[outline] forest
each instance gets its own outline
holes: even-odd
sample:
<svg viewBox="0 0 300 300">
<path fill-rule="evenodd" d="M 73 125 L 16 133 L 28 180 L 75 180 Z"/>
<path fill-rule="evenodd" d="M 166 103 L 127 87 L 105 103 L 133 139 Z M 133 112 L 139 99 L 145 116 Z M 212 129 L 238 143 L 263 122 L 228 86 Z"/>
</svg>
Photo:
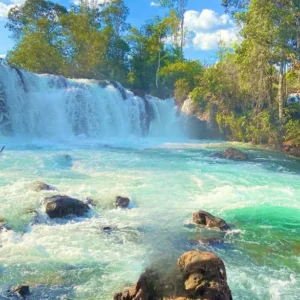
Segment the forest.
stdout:
<svg viewBox="0 0 300 300">
<path fill-rule="evenodd" d="M 81 0 L 78 5 L 74 5 L 69 9 L 51 1 L 43 0 L 27 0 L 23 5 L 13 7 L 9 12 L 7 26 L 15 43 L 15 48 L 6 57 L 8 65 L 38 73 L 56 74 L 71 78 L 83 78 L 118 81 L 124 86 L 141 94 L 148 93 L 161 98 L 174 97 L 180 108 L 188 97 L 192 100 L 195 114 L 201 118 L 208 119 L 212 116 L 228 140 L 266 144 L 280 148 L 286 141 L 300 148 L 300 103 L 287 104 L 288 95 L 292 93 L 300 93 L 300 0 L 221 0 L 225 11 L 232 16 L 239 29 L 239 42 L 228 46 L 220 40 L 218 52 L 218 62 L 212 65 L 199 61 L 185 58 L 184 50 L 189 38 L 184 21 L 188 0 L 159 0 L 159 4 L 168 13 L 163 17 L 158 16 L 146 21 L 140 28 L 133 27 L 126 21 L 130 12 L 123 0 L 112 0 L 100 5 L 95 1 Z"/>
</svg>

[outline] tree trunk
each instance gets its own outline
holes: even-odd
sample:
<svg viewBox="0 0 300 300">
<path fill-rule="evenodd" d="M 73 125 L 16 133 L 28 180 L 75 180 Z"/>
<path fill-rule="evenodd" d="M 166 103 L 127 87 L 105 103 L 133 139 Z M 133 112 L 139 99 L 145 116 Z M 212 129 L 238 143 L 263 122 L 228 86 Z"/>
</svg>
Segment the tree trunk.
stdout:
<svg viewBox="0 0 300 300">
<path fill-rule="evenodd" d="M 282 61 L 280 64 L 279 81 L 278 92 L 278 96 L 279 114 L 279 120 L 281 124 L 283 121 L 283 116 L 284 98 L 284 89 L 283 91 L 284 85 L 284 64 Z"/>
<path fill-rule="evenodd" d="M 159 50 L 158 63 L 158 65 L 156 73 L 156 86 L 157 90 L 159 88 L 158 83 L 159 77 L 159 73 L 161 62 L 161 50 Z"/>
<path fill-rule="evenodd" d="M 181 19 L 181 42 L 180 44 L 181 52 L 183 55 L 184 40 L 184 12 Z"/>
</svg>

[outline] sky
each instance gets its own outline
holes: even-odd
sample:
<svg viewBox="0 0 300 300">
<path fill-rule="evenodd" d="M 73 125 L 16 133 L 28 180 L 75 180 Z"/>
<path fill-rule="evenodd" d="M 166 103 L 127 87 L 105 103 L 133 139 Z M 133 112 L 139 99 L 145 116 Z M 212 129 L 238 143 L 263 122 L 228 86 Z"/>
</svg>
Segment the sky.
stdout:
<svg viewBox="0 0 300 300">
<path fill-rule="evenodd" d="M 187 10 L 185 14 L 185 25 L 189 33 L 190 38 L 185 47 L 185 56 L 189 59 L 197 59 L 210 64 L 217 61 L 217 51 L 220 41 L 230 44 L 234 42 L 238 39 L 237 34 L 237 29 L 231 17 L 225 14 L 220 0 L 189 0 Z M 164 16 L 167 12 L 160 7 L 155 0 L 124 0 L 130 11 L 128 21 L 132 26 L 139 27 L 146 21 L 157 15 Z M 26 0 L 0 0 L 0 57 L 4 57 L 6 53 L 14 47 L 14 41 L 9 37 L 10 33 L 5 27 L 7 20 L 7 13 L 10 7 L 24 3 Z M 77 0 L 52 0 L 52 1 L 68 7 Z M 98 0 L 98 2 L 102 2 L 106 0 Z"/>
</svg>

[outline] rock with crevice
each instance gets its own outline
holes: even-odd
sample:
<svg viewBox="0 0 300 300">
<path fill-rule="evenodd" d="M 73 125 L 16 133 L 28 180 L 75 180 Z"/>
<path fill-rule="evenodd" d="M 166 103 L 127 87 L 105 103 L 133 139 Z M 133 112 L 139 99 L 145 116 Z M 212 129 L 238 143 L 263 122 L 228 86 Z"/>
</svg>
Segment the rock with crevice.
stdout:
<svg viewBox="0 0 300 300">
<path fill-rule="evenodd" d="M 231 159 L 234 160 L 248 160 L 249 158 L 248 154 L 241 151 L 237 149 L 233 148 L 228 148 L 223 152 L 219 152 L 214 154 L 212 157 L 215 158 Z"/>
<path fill-rule="evenodd" d="M 113 300 L 190 300 L 194 299 L 203 300 L 232 300 L 231 292 L 227 282 L 226 268 L 222 260 L 212 252 L 190 251 L 181 255 L 177 263 L 176 269 L 168 274 L 165 268 L 161 268 L 160 272 L 155 271 L 150 269 L 143 273 L 136 284 L 134 286 L 114 295 Z"/>
<path fill-rule="evenodd" d="M 223 231 L 229 230 L 230 228 L 226 221 L 207 212 L 203 210 L 199 210 L 198 212 L 193 213 L 193 222 L 198 225 L 202 225 L 207 227 L 216 228 L 217 228 Z"/>
<path fill-rule="evenodd" d="M 90 208 L 89 208 L 88 204 L 84 203 L 84 202 L 77 199 L 67 196 L 55 195 L 57 196 L 53 196 L 45 198 L 46 207 L 46 211 L 47 215 L 51 218 L 63 218 L 68 216 L 71 215 L 80 216 L 78 217 L 84 216 L 84 214 L 88 212 Z"/>
<path fill-rule="evenodd" d="M 218 256 L 211 252 L 203 252 L 194 250 L 184 253 L 179 259 L 177 265 L 182 275 L 185 288 L 188 294 L 188 299 L 227 300 L 232 300 L 232 297 L 230 289 L 227 283 L 227 278 L 226 269 L 223 261 Z"/>
</svg>

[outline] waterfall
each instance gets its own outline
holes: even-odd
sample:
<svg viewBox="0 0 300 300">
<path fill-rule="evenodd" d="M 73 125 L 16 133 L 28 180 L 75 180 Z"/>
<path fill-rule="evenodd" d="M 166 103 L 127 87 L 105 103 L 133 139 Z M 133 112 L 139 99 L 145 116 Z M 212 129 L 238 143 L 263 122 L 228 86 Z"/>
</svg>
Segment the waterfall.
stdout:
<svg viewBox="0 0 300 300">
<path fill-rule="evenodd" d="M 60 76 L 46 75 L 39 75 L 6 66 L 0 66 L 0 136 L 29 137 L 50 139 L 55 138 L 61 139 L 79 136 L 95 138 L 104 138 L 113 137 L 120 138 L 148 136 L 158 138 L 172 138 L 181 136 L 180 120 L 176 115 L 176 108 L 173 99 L 163 100 L 149 96 L 143 99 L 126 90 L 118 83 L 101 82 L 94 80 L 82 80 L 66 79 Z"/>
</svg>

